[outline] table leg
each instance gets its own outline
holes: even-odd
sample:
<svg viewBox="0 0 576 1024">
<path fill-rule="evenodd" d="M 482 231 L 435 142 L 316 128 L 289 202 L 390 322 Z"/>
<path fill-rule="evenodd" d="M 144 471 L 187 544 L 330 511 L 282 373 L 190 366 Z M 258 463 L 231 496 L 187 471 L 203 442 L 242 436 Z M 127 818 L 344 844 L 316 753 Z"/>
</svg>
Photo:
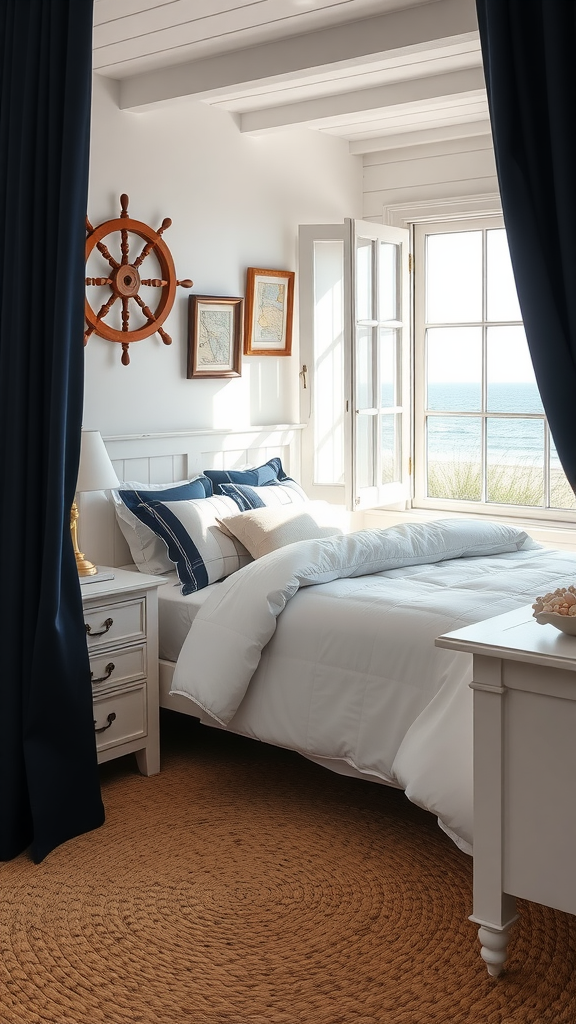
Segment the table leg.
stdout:
<svg viewBox="0 0 576 1024">
<path fill-rule="evenodd" d="M 500 929 L 483 923 L 478 930 L 478 935 L 481 945 L 481 955 L 486 964 L 490 976 L 497 977 L 500 973 L 507 958 L 507 950 L 510 928 L 517 918 L 517 914 L 513 919 Z"/>
</svg>

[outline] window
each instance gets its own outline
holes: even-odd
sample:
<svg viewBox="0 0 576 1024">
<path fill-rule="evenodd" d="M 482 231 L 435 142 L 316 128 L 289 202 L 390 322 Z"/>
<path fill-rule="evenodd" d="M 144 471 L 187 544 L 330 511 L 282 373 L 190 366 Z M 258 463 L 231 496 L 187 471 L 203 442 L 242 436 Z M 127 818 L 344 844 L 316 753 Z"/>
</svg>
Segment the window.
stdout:
<svg viewBox="0 0 576 1024">
<path fill-rule="evenodd" d="M 409 231 L 349 219 L 341 225 L 307 225 L 300 228 L 299 261 L 302 420 L 308 424 L 302 438 L 302 481 L 308 495 L 356 509 L 409 502 L 420 508 L 573 521 L 576 500 L 561 467 L 538 393 L 519 307 L 502 218 L 419 224 L 414 227 L 414 274 L 408 272 Z M 411 312 L 409 277 L 413 279 Z"/>
<path fill-rule="evenodd" d="M 505 231 L 500 221 L 476 221 L 419 225 L 415 230 L 415 483 L 414 504 L 423 507 L 470 510 L 488 506 L 492 510 L 541 515 L 544 511 L 576 508 L 576 500 L 561 468 L 537 388 L 517 298 Z"/>
</svg>

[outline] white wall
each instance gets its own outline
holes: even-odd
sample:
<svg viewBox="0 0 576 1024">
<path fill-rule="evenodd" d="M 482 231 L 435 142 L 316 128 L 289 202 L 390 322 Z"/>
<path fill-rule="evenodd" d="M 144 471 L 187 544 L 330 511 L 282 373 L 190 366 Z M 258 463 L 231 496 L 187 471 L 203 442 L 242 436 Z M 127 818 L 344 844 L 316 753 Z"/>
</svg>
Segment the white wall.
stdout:
<svg viewBox="0 0 576 1024">
<path fill-rule="evenodd" d="M 295 270 L 298 223 L 333 222 L 362 215 L 362 158 L 350 155 L 345 141 L 305 129 L 252 137 L 240 134 L 231 115 L 201 103 L 185 102 L 138 115 L 118 109 L 116 82 L 94 76 L 91 159 L 88 217 L 94 226 L 120 215 L 120 193 L 130 195 L 129 216 L 158 227 L 167 215 L 173 222 L 164 237 L 172 252 L 178 278 L 192 278 L 196 294 L 244 296 L 246 267 Z M 295 341 L 292 358 L 244 358 L 241 379 L 204 381 L 186 380 L 188 291 L 178 289 L 174 307 L 164 326 L 173 339 L 172 347 L 165 346 L 157 335 L 130 345 L 130 366 L 120 365 L 120 346 L 91 335 L 86 348 L 84 425 L 105 435 L 210 428 L 222 428 L 298 421 L 298 317 L 295 309 Z"/>
<path fill-rule="evenodd" d="M 472 137 L 387 150 L 366 154 L 364 158 L 363 215 L 365 219 L 381 222 L 384 208 L 429 200 L 438 201 L 477 195 L 499 194 L 491 135 L 481 135 Z"/>
</svg>

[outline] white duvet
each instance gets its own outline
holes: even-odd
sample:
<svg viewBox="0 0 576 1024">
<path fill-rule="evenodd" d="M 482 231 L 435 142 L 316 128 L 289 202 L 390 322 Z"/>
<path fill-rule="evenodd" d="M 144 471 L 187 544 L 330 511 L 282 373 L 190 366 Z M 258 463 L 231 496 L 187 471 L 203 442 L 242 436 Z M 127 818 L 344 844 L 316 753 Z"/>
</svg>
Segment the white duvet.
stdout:
<svg viewBox="0 0 576 1024">
<path fill-rule="evenodd" d="M 521 530 L 495 523 L 450 519 L 292 544 L 255 561 L 219 584 L 198 612 L 185 641 L 174 674 L 171 692 L 187 696 L 214 720 L 232 730 L 321 759 L 344 762 L 360 772 L 403 787 L 411 800 L 436 814 L 442 825 L 462 848 L 471 851 L 473 832 L 472 785 L 472 725 L 471 658 L 433 646 L 439 634 L 530 603 L 544 592 L 576 581 L 576 554 L 542 549 Z"/>
</svg>

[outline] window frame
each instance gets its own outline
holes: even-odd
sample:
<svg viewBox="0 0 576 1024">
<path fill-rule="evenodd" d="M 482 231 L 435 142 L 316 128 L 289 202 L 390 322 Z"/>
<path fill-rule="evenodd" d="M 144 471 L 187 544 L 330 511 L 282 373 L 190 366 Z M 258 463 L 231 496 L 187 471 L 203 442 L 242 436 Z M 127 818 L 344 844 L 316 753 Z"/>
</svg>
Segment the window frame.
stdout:
<svg viewBox="0 0 576 1024">
<path fill-rule="evenodd" d="M 410 383 L 410 355 L 412 331 L 412 318 L 410 298 L 409 267 L 410 233 L 405 229 L 358 220 L 349 221 L 352 235 L 351 247 L 352 315 L 350 350 L 351 354 L 351 404 L 353 416 L 351 443 L 353 480 L 352 491 L 353 510 L 362 510 L 405 501 L 409 496 L 409 473 L 411 446 L 412 397 Z M 390 330 L 394 336 L 395 391 L 397 402 L 391 406 L 383 406 L 380 400 L 382 377 L 380 361 L 380 332 Z M 358 337 L 361 330 L 368 330 L 371 336 L 369 346 L 372 356 L 371 388 L 374 405 L 372 409 L 361 409 L 358 402 Z M 395 317 L 390 321 L 383 316 L 380 291 L 382 250 L 382 244 L 394 246 L 395 252 Z M 372 318 L 361 318 L 358 306 L 357 281 L 359 241 L 370 242 Z M 394 433 L 396 448 L 395 459 L 399 472 L 392 481 L 383 483 L 381 479 L 381 430 L 384 416 L 393 416 L 396 420 Z M 360 416 L 367 413 L 373 419 L 375 428 L 372 432 L 372 468 L 374 476 L 372 485 L 361 485 L 358 463 L 360 442 L 359 431 Z"/>
<path fill-rule="evenodd" d="M 413 363 L 413 485 L 411 503 L 412 509 L 463 514 L 489 515 L 493 518 L 520 519 L 550 523 L 574 522 L 575 509 L 541 506 L 515 505 L 494 502 L 428 497 L 426 490 L 427 470 L 426 445 L 426 357 L 425 337 L 427 325 L 425 317 L 426 279 L 426 235 L 505 228 L 502 215 L 469 215 L 461 218 L 428 219 L 412 224 L 412 239 L 414 258 L 412 343 Z M 550 502 L 550 431 L 545 414 L 526 414 L 526 418 L 542 420 L 544 433 L 544 503 Z M 490 321 L 486 321 L 486 281 L 485 244 L 483 244 L 483 317 L 481 324 L 483 335 Z M 495 414 L 485 410 L 469 414 L 485 419 Z M 482 465 L 485 466 L 485 430 L 483 425 L 482 434 Z M 524 325 L 522 320 L 505 322 L 513 325 Z M 485 346 L 483 342 L 483 358 L 485 359 Z"/>
</svg>

